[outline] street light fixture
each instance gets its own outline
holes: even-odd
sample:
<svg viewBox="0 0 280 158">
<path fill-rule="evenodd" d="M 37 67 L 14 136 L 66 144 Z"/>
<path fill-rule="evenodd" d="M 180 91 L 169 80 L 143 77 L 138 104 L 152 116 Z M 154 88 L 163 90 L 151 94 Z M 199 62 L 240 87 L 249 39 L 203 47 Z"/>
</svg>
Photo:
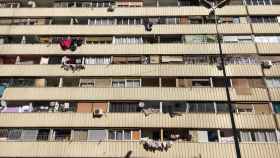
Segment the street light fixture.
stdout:
<svg viewBox="0 0 280 158">
<path fill-rule="evenodd" d="M 227 76 L 225 67 L 224 56 L 222 51 L 221 40 L 221 36 L 218 29 L 219 20 L 217 19 L 216 10 L 218 8 L 222 8 L 226 3 L 227 2 L 231 0 L 223 0 L 217 3 L 217 0 L 210 1 L 206 0 L 202 0 L 207 4 L 205 4 L 207 9 L 208 8 L 210 10 L 209 12 L 209 16 L 214 16 L 215 20 L 216 34 L 219 48 L 219 52 L 220 62 L 217 68 L 223 71 L 223 77 L 225 81 L 225 87 L 226 91 L 227 101 L 229 108 L 230 118 L 232 126 L 233 133 L 234 139 L 235 148 L 236 152 L 236 156 L 237 158 L 241 158 L 240 148 L 238 138 L 238 134 L 235 123 L 233 111 L 232 103 L 229 90 L 229 79 Z"/>
</svg>

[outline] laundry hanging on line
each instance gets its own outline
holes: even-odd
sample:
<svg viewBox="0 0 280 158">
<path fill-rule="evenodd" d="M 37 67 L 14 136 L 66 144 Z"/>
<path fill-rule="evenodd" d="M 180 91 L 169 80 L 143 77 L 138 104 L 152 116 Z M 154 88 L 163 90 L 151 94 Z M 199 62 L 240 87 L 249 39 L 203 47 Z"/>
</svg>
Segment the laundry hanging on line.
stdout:
<svg viewBox="0 0 280 158">
<path fill-rule="evenodd" d="M 65 50 L 70 49 L 72 51 L 76 51 L 77 47 L 80 47 L 82 45 L 83 41 L 81 38 L 64 38 L 62 39 L 61 39 L 59 43 L 61 48 L 61 49 L 65 51 Z"/>
</svg>

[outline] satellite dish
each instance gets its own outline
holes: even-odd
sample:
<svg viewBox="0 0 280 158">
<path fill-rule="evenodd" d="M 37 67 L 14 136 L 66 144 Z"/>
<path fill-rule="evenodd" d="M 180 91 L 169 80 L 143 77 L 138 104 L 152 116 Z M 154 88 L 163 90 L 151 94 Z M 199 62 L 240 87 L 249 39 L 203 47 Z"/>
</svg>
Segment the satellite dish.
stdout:
<svg viewBox="0 0 280 158">
<path fill-rule="evenodd" d="M 144 108 L 145 104 L 144 102 L 139 102 L 139 106 L 140 108 Z"/>
</svg>

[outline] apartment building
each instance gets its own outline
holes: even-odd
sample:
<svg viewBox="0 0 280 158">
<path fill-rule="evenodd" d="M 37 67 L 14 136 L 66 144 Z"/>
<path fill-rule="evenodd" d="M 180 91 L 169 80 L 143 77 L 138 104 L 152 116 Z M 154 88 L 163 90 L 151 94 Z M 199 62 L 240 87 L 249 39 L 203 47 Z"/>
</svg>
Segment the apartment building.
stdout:
<svg viewBox="0 0 280 158">
<path fill-rule="evenodd" d="M 216 16 L 209 14 L 210 10 L 204 0 L 32 0 L 0 0 L 0 157 L 139 157 L 182 158 L 280 158 L 280 0 L 235 0 L 227 1 L 214 11 Z"/>
</svg>

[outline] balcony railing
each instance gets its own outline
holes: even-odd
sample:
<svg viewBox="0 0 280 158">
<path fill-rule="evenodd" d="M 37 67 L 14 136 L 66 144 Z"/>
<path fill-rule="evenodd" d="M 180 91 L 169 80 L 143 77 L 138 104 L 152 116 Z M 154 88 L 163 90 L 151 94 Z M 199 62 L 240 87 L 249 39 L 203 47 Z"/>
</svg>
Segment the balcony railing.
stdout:
<svg viewBox="0 0 280 158">
<path fill-rule="evenodd" d="M 203 143 L 175 143 L 166 151 L 158 151 L 154 152 L 145 150 L 142 143 L 141 145 L 139 142 L 122 142 L 114 141 L 110 142 L 49 142 L 0 142 L 0 146 L 3 148 L 0 151 L 0 156 L 4 157 L 15 156 L 21 156 L 44 157 L 123 157 L 129 153 L 133 157 L 157 157 L 161 158 L 180 157 L 199 157 L 224 158 L 224 155 L 227 155 L 227 158 L 235 158 L 234 144 Z"/>
<path fill-rule="evenodd" d="M 273 64 L 273 66 L 272 67 L 268 69 L 264 69 L 265 76 L 277 77 L 280 76 L 280 64 Z"/>
<path fill-rule="evenodd" d="M 278 43 L 257 43 L 257 47 L 260 54 L 264 54 L 266 55 L 271 54 L 275 55 L 273 54 L 277 55 L 275 54 L 280 54 L 279 49 L 280 51 L 280 44 Z"/>
<path fill-rule="evenodd" d="M 252 24 L 253 33 L 258 34 L 275 34 L 280 33 L 280 25 L 277 23 L 254 23 L 256 24 Z"/>
<path fill-rule="evenodd" d="M 248 7 L 248 11 L 249 15 L 258 15 L 262 16 L 267 15 L 269 16 L 274 15 L 279 15 L 280 5 L 256 5 L 252 6 L 246 6 Z"/>
<path fill-rule="evenodd" d="M 234 144 L 203 143 L 184 143 L 186 142 L 178 143 L 174 143 L 169 150 L 165 151 L 158 151 L 154 152 L 146 151 L 143 147 L 143 145 L 138 142 L 123 142 L 114 141 L 110 142 L 41 142 L 0 142 L 0 146 L 2 147 L 0 151 L 0 156 L 3 157 L 15 156 L 20 157 L 24 156 L 27 157 L 95 157 L 122 157 L 130 153 L 131 156 L 136 157 L 157 157 L 161 158 L 180 157 L 199 157 L 220 158 L 224 158 L 225 154 L 229 158 L 235 158 L 235 153 Z M 241 143 L 240 145 L 241 153 L 244 157 L 249 158 L 263 157 L 278 158 L 280 154 L 279 148 L 279 144 L 275 143 Z"/>
<path fill-rule="evenodd" d="M 235 123 L 238 129 L 272 129 L 276 128 L 275 120 L 274 119 L 272 114 L 235 114 Z"/>
<path fill-rule="evenodd" d="M 120 127 L 155 128 L 231 128 L 229 114 L 201 113 L 183 113 L 179 116 L 172 117 L 168 114 L 158 113 L 153 113 L 147 116 L 142 113 L 105 113 L 102 117 L 98 118 L 94 118 L 92 113 L 74 113 L 68 112 L 70 113 L 1 113 L 0 118 L 0 126 L 3 127 L 73 127 Z M 235 114 L 236 125 L 238 129 L 272 129 L 277 128 L 272 114 Z M 134 123 L 137 122 L 137 125 Z"/>
<path fill-rule="evenodd" d="M 168 101 L 181 100 L 186 100 L 201 101 L 199 100 L 207 101 L 225 101 L 226 99 L 224 88 L 7 88 L 4 93 L 2 98 L 5 100 L 144 100 L 142 99 L 151 100 L 164 100 Z"/>
<path fill-rule="evenodd" d="M 0 34 L 3 35 L 47 35 L 45 34 L 52 35 L 109 35 L 143 35 L 166 34 L 216 34 L 215 24 L 190 24 L 188 25 L 155 25 L 152 27 L 152 31 L 145 31 L 144 25 L 116 25 L 118 26 L 110 25 L 100 25 L 96 26 L 88 25 L 35 25 L 28 26 L 24 25 L 12 25 L 14 26 L 4 25 L 0 26 Z M 235 29 L 236 33 L 243 32 L 242 25 L 240 25 L 239 30 Z M 235 28 L 239 26 L 239 24 L 235 24 Z M 232 32 L 230 28 L 229 28 L 228 32 Z"/>
<path fill-rule="evenodd" d="M 226 70 L 227 76 L 262 76 L 261 65 L 259 64 L 232 64 L 230 65 L 226 65 Z"/>
<path fill-rule="evenodd" d="M 95 44 L 97 45 L 86 44 L 79 47 L 77 51 L 78 51 L 77 55 L 110 55 L 137 54 L 141 55 L 150 54 L 162 54 L 160 55 L 169 54 L 167 55 L 174 54 L 218 54 L 218 43 L 198 44 L 180 44 L 158 43 L 156 44 Z M 0 46 L 0 53 L 11 54 L 23 55 L 27 54 L 46 55 L 65 55 L 70 53 L 70 50 L 64 51 L 60 48 L 59 44 L 50 44 L 52 45 L 44 44 L 4 44 Z M 236 53 L 240 53 L 233 49 L 235 48 L 231 48 L 233 44 L 228 44 L 225 46 L 226 52 L 231 53 L 231 52 Z M 248 47 L 242 48 L 244 49 Z"/>
<path fill-rule="evenodd" d="M 131 16 L 135 17 L 140 16 L 174 16 L 189 15 L 187 16 L 194 15 L 208 15 L 208 11 L 205 7 L 201 6 L 181 6 L 179 7 L 134 7 L 130 8 L 118 7 L 112 12 L 108 12 L 108 7 L 100 8 L 93 8 L 95 9 L 89 8 L 1 8 L 0 13 L 0 17 L 32 17 L 35 15 L 38 17 L 51 17 L 49 16 L 58 17 L 72 17 L 95 16 L 99 17 L 110 16 L 114 17 L 119 16 Z M 237 6 L 227 6 L 222 9 L 217 8 L 217 15 L 246 15 L 246 10 L 244 6 L 240 6 L 236 5 Z"/>
<path fill-rule="evenodd" d="M 230 88 L 230 92 L 231 100 L 236 101 L 269 101 L 268 94 L 267 95 L 267 90 L 264 88 L 246 88 L 242 89 Z M 238 91 L 242 91 L 243 92 L 238 92 Z"/>
<path fill-rule="evenodd" d="M 64 70 L 60 65 L 1 65 L 0 68 L 1 73 L 0 76 L 4 77 L 5 76 L 50 76 L 48 77 L 55 76 L 109 76 L 107 77 L 116 76 L 138 76 L 136 77 L 143 76 L 222 76 L 222 72 L 217 69 L 216 65 L 210 65 L 180 64 L 182 65 L 174 64 L 148 64 L 144 65 L 134 64 L 128 64 L 117 65 L 112 64 L 110 65 L 85 65 L 85 69 L 83 70 L 73 72 Z M 245 75 L 248 76 L 248 73 Z"/>
<path fill-rule="evenodd" d="M 271 96 L 271 100 L 274 101 L 280 101 L 280 88 L 269 88 L 270 94 Z"/>
<path fill-rule="evenodd" d="M 138 113 L 105 113 L 102 117 L 98 118 L 93 117 L 93 113 L 0 113 L 0 126 L 3 127 L 67 127 L 126 127 L 149 128 L 231 128 L 229 114 L 201 113 L 181 113 L 181 116 L 170 117 L 170 114 L 154 113 L 147 116 L 140 112 Z"/>
</svg>

